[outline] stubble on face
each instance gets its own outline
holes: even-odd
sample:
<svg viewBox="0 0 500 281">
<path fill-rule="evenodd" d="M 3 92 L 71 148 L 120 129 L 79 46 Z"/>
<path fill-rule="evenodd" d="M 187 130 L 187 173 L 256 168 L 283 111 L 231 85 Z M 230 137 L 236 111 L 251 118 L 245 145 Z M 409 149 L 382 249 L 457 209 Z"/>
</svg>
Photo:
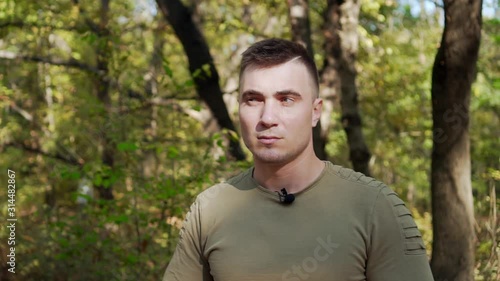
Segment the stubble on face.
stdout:
<svg viewBox="0 0 500 281">
<path fill-rule="evenodd" d="M 240 118 L 243 138 L 246 145 L 254 156 L 254 161 L 267 164 L 284 164 L 298 158 L 312 143 L 312 113 L 316 102 L 313 97 L 315 93 L 312 81 L 305 67 L 301 63 L 295 62 L 288 63 L 265 69 L 247 69 L 243 75 L 241 89 L 243 94 L 240 100 Z M 289 91 L 300 94 L 300 98 L 295 100 L 290 106 L 281 102 L 277 93 Z M 278 141 L 269 145 L 259 142 L 258 138 L 264 135 L 280 137 Z M 245 93 L 256 92 L 256 97 L 261 103 L 247 100 Z"/>
<path fill-rule="evenodd" d="M 290 150 L 283 151 L 279 151 L 275 149 L 269 148 L 270 149 L 264 148 L 257 148 L 252 150 L 247 144 L 247 146 L 253 153 L 254 160 L 258 161 L 262 163 L 271 164 L 285 164 L 291 162 L 291 160 L 295 159 L 307 148 L 307 142 L 293 148 Z"/>
</svg>

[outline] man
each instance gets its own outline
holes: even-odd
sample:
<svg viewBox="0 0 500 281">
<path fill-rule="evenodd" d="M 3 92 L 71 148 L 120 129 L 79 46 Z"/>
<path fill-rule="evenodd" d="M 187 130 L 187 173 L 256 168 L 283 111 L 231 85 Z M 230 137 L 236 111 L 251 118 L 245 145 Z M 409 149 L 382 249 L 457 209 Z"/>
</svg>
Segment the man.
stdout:
<svg viewBox="0 0 500 281">
<path fill-rule="evenodd" d="M 318 95 L 318 78 L 315 64 L 301 45 L 280 39 L 268 39 L 255 44 L 243 53 L 240 75 L 239 115 L 243 140 L 253 155 L 254 167 L 225 182 L 211 187 L 198 196 L 184 222 L 179 243 L 163 279 L 169 281 L 241 281 L 245 280 L 260 281 L 290 280 L 333 281 L 361 280 L 376 281 L 433 281 L 421 236 L 410 213 L 395 193 L 382 183 L 356 172 L 320 160 L 313 154 L 312 129 L 320 118 L 322 102 Z"/>
</svg>

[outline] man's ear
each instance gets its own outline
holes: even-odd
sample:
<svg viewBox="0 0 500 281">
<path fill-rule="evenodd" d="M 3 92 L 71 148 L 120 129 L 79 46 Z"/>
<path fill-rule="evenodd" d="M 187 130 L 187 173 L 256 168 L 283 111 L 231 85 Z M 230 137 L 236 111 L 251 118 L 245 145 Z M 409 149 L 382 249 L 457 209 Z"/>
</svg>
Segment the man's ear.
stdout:
<svg viewBox="0 0 500 281">
<path fill-rule="evenodd" d="M 322 99 L 320 98 L 316 98 L 313 103 L 312 118 L 312 127 L 315 127 L 317 124 L 321 116 L 322 108 Z"/>
</svg>

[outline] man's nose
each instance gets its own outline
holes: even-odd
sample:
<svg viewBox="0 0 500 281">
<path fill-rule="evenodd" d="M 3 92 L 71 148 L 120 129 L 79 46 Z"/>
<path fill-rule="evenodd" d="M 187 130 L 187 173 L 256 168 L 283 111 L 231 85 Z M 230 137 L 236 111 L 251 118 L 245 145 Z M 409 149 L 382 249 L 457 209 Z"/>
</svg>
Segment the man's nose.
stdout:
<svg viewBox="0 0 500 281">
<path fill-rule="evenodd" d="M 273 102 L 266 102 L 263 107 L 262 110 L 260 121 L 261 124 L 266 127 L 271 127 L 276 125 L 277 119 L 277 109 L 274 104 Z"/>
</svg>

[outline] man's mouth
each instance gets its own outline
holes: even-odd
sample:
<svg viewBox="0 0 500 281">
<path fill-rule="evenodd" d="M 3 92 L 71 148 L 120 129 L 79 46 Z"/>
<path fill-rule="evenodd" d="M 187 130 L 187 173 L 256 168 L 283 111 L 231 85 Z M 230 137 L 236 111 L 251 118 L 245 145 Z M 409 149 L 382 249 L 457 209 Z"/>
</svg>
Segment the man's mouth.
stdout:
<svg viewBox="0 0 500 281">
<path fill-rule="evenodd" d="M 268 145 L 273 144 L 279 140 L 281 139 L 281 138 L 274 136 L 258 136 L 257 138 L 261 144 Z"/>
</svg>

